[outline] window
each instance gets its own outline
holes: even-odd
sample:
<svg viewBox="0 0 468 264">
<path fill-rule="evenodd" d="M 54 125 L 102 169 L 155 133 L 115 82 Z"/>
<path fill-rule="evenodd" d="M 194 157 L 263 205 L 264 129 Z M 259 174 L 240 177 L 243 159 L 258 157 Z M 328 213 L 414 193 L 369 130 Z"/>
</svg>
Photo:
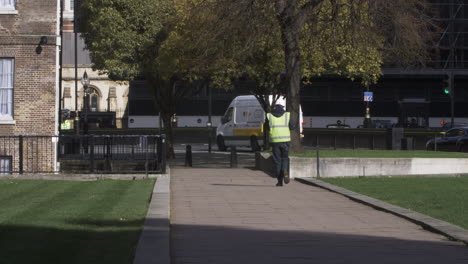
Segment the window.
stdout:
<svg viewBox="0 0 468 264">
<path fill-rule="evenodd" d="M 0 175 L 7 175 L 11 174 L 11 156 L 0 156 Z"/>
<path fill-rule="evenodd" d="M 74 10 L 75 1 L 74 0 L 70 0 L 70 10 Z"/>
<path fill-rule="evenodd" d="M 0 58 L 0 120 L 13 120 L 13 94 L 14 72 L 14 60 L 10 59 Z"/>
<path fill-rule="evenodd" d="M 222 123 L 224 124 L 230 122 L 233 118 L 233 110 L 234 110 L 231 106 L 226 112 L 223 118 Z"/>
<path fill-rule="evenodd" d="M 100 110 L 98 109 L 99 105 L 99 101 L 100 97 L 96 89 L 92 88 L 87 88 L 87 90 L 84 96 L 85 96 L 84 100 L 83 109 L 86 108 L 89 110 L 94 112 Z"/>
<path fill-rule="evenodd" d="M 9 10 L 15 10 L 15 0 L 0 0 L 0 9 Z"/>
<path fill-rule="evenodd" d="M 98 110 L 98 95 L 96 94 L 92 94 L 90 100 L 91 98 L 91 111 L 93 111 L 94 112 Z"/>
<path fill-rule="evenodd" d="M 459 136 L 464 134 L 465 133 L 461 130 L 457 129 L 453 129 L 446 132 L 446 137 L 454 137 Z"/>
</svg>

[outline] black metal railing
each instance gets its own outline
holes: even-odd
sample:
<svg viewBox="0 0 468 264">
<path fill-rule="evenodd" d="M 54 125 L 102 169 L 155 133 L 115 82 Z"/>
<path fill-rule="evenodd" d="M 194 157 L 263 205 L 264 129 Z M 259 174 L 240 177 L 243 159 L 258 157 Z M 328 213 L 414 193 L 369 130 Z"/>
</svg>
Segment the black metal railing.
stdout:
<svg viewBox="0 0 468 264">
<path fill-rule="evenodd" d="M 392 142 L 393 140 L 392 129 L 328 129 L 318 128 L 316 129 L 305 129 L 305 136 L 302 142 L 304 146 L 310 146 L 333 149 L 379 149 L 383 150 L 388 149 L 392 149 Z M 402 133 L 402 143 L 410 142 L 411 146 L 402 144 L 402 148 L 405 149 L 424 150 L 427 140 L 439 135 L 441 129 L 404 129 Z"/>
<path fill-rule="evenodd" d="M 0 169 L 0 174 L 10 174 L 17 173 L 21 174 L 26 173 L 45 173 L 57 171 L 55 159 L 57 137 L 49 136 L 23 136 L 0 136 L 0 159 L 2 165 Z"/>
<path fill-rule="evenodd" d="M 74 135 L 52 136 L 18 136 L 0 136 L 0 174 L 53 173 L 166 173 L 166 142 L 165 135 L 113 135 L 109 136 L 101 135 Z"/>
<path fill-rule="evenodd" d="M 116 172 L 123 173 L 134 173 L 138 172 L 153 173 L 165 173 L 166 167 L 166 142 L 165 135 L 64 135 L 60 136 L 58 157 L 62 172 L 77 172 L 102 173 L 112 173 Z"/>
</svg>

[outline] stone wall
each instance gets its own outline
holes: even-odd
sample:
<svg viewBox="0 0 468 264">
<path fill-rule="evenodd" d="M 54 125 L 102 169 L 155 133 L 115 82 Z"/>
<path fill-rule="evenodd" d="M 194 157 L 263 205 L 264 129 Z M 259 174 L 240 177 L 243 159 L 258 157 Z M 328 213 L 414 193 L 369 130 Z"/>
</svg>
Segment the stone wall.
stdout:
<svg viewBox="0 0 468 264">
<path fill-rule="evenodd" d="M 358 177 L 403 176 L 439 176 L 468 175 L 468 159 L 462 158 L 320 158 L 318 167 L 316 157 L 312 158 L 290 157 L 290 165 L 289 172 L 292 179 L 296 178 L 315 177 Z M 258 153 L 256 156 L 256 168 L 272 174 L 273 168 L 273 164 L 270 153 Z"/>
</svg>

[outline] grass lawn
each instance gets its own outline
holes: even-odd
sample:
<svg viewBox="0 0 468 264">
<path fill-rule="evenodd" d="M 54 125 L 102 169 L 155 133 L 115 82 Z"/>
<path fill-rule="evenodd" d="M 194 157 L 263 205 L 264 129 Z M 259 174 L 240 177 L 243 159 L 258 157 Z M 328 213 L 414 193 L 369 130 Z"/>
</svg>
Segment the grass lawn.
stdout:
<svg viewBox="0 0 468 264">
<path fill-rule="evenodd" d="M 420 178 L 322 178 L 322 180 L 341 187 L 372 197 L 385 201 L 389 203 L 440 219 L 462 227 L 468 230 L 468 177 Z"/>
<path fill-rule="evenodd" d="M 147 210 L 150 195 L 155 180 L 119 181 L 105 180 L 84 182 L 70 181 L 12 180 L 0 180 L 0 263 L 17 264 L 46 264 L 58 263 L 103 264 L 132 263 L 135 250 Z"/>
<path fill-rule="evenodd" d="M 451 152 L 427 151 L 423 150 L 415 151 L 384 150 L 319 150 L 319 155 L 324 158 L 331 157 L 342 157 L 365 158 L 430 158 L 468 158 L 468 153 Z M 302 157 L 316 157 L 316 150 L 312 150 L 306 152 L 302 154 L 291 154 L 291 156 Z"/>
</svg>

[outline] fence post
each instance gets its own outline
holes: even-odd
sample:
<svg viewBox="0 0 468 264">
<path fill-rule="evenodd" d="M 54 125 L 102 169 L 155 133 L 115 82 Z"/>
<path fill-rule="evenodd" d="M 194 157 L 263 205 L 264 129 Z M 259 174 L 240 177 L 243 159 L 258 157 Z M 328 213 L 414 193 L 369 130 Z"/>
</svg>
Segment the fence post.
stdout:
<svg viewBox="0 0 468 264">
<path fill-rule="evenodd" d="M 90 172 L 92 173 L 94 172 L 95 164 L 94 166 L 95 161 L 94 158 L 94 145 L 95 147 L 94 136 L 92 135 L 89 136 L 90 146 Z"/>
<path fill-rule="evenodd" d="M 164 134 L 162 135 L 161 136 L 161 163 L 162 169 L 161 167 L 162 174 L 165 174 L 166 172 L 166 138 Z"/>
<path fill-rule="evenodd" d="M 185 163 L 185 167 L 193 167 L 192 162 L 192 152 L 191 145 L 187 145 L 186 148 Z"/>
<path fill-rule="evenodd" d="M 19 174 L 23 174 L 23 160 L 24 162 L 23 155 L 23 137 L 21 134 L 19 137 Z"/>
<path fill-rule="evenodd" d="M 135 158 L 135 151 L 134 150 L 136 142 L 134 145 L 133 142 L 131 144 L 131 159 L 134 160 Z"/>
<path fill-rule="evenodd" d="M 105 142 L 106 140 L 106 160 L 105 158 L 106 164 L 106 171 L 111 171 L 110 159 L 111 157 L 111 147 L 112 141 L 110 136 L 107 136 Z"/>
<path fill-rule="evenodd" d="M 319 178 L 320 178 L 320 163 L 319 152 L 319 148 L 317 145 L 316 150 L 316 177 Z"/>
<path fill-rule="evenodd" d="M 145 140 L 145 144 L 143 144 L 145 155 L 145 173 L 147 178 L 148 176 L 148 139 L 146 135 L 144 136 Z"/>
<path fill-rule="evenodd" d="M 162 169 L 161 165 L 162 161 L 162 154 L 161 156 L 162 150 L 162 138 L 159 134 L 157 137 L 156 158 L 157 170 L 158 170 Z"/>
<path fill-rule="evenodd" d="M 230 167 L 233 168 L 237 168 L 238 166 L 237 153 L 236 146 L 232 146 L 231 148 L 231 152 Z"/>
</svg>

